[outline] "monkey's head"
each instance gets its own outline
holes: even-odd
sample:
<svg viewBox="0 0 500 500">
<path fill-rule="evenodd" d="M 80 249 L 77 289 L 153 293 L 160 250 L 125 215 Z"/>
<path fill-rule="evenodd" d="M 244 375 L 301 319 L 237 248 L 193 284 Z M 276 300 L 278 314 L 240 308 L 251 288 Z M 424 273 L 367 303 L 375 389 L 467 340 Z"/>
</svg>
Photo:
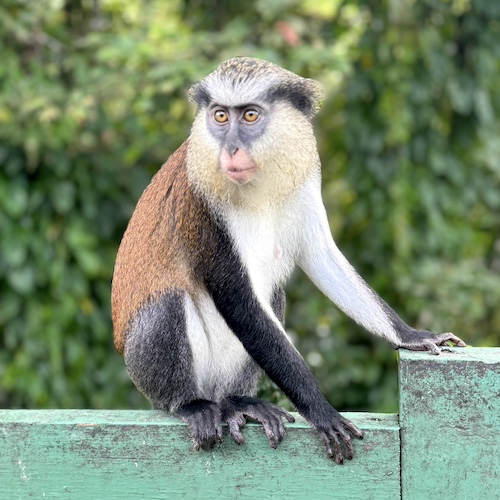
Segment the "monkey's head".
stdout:
<svg viewBox="0 0 500 500">
<path fill-rule="evenodd" d="M 197 112 L 190 138 L 188 153 L 188 170 L 191 181 L 208 196 L 218 201 L 247 205 L 256 207 L 284 199 L 314 171 L 319 170 L 319 160 L 311 120 L 319 108 L 324 95 L 318 83 L 310 79 L 303 78 L 269 62 L 252 58 L 240 57 L 225 61 L 210 74 L 190 89 L 189 96 L 197 104 Z"/>
</svg>

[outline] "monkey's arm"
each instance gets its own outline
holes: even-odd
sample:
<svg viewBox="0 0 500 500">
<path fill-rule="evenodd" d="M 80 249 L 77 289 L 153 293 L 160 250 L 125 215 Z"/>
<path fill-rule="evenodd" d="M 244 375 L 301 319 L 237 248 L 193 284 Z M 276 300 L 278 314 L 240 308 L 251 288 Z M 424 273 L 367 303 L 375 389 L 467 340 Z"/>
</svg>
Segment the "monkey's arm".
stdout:
<svg viewBox="0 0 500 500">
<path fill-rule="evenodd" d="M 451 342 L 463 348 L 466 344 L 452 333 L 435 334 L 429 331 L 412 329 L 365 282 L 350 264 L 337 247 L 331 235 L 325 209 L 319 194 L 316 190 L 313 194 L 309 193 L 308 202 L 308 210 L 304 211 L 306 220 L 302 221 L 303 237 L 298 263 L 318 288 L 344 312 L 369 331 L 386 339 L 394 349 L 403 348 L 429 351 L 435 354 L 440 354 L 439 346 Z"/>
<path fill-rule="evenodd" d="M 202 279 L 218 310 L 253 359 L 283 391 L 290 399 L 301 414 L 316 428 L 322 439 L 328 455 L 338 463 L 342 463 L 344 457 L 350 459 L 353 455 L 351 435 L 362 438 L 362 432 L 353 424 L 341 416 L 326 400 L 304 360 L 286 336 L 284 329 L 268 305 L 261 301 L 254 291 L 248 272 L 234 248 L 228 235 L 223 228 L 217 228 L 216 233 L 216 259 L 211 260 L 211 266 L 205 269 Z"/>
</svg>

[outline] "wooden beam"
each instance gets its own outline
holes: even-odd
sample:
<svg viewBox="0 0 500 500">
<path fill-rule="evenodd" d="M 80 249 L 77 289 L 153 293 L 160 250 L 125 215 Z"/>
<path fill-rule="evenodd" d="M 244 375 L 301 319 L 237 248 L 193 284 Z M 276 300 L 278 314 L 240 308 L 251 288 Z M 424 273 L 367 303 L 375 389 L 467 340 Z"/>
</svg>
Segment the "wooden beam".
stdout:
<svg viewBox="0 0 500 500">
<path fill-rule="evenodd" d="M 30 498 L 112 499 L 237 498 L 265 499 L 282 497 L 290 499 L 322 498 L 363 499 L 399 499 L 400 484 L 399 459 L 400 450 L 398 421 L 395 415 L 353 413 L 344 415 L 366 431 L 365 440 L 355 442 L 355 459 L 340 467 L 328 458 L 318 436 L 297 414 L 297 423 L 287 425 L 287 436 L 277 450 L 271 449 L 260 426 L 251 424 L 245 429 L 246 444 L 238 447 L 228 435 L 223 443 L 210 452 L 192 450 L 185 424 L 158 411 L 86 411 L 82 410 L 24 411 L 0 411 L 0 497 L 5 499 Z"/>
<path fill-rule="evenodd" d="M 399 363 L 400 381 L 400 416 L 402 451 L 402 485 L 403 499 L 476 499 L 485 500 L 500 498 L 500 348 L 445 348 L 439 356 L 401 350 Z"/>
</svg>

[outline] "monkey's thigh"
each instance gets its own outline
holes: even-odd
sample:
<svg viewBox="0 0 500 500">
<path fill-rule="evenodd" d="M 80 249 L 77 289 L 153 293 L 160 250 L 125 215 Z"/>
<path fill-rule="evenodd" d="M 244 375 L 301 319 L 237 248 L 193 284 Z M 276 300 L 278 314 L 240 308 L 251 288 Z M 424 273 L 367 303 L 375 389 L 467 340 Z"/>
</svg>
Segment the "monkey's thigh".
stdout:
<svg viewBox="0 0 500 500">
<path fill-rule="evenodd" d="M 255 395 L 257 388 L 257 383 L 262 371 L 249 355 L 237 337 L 229 327 L 218 311 L 211 297 L 205 293 L 201 293 L 194 299 L 186 295 L 185 300 L 187 335 L 193 358 L 193 368 L 198 397 L 212 401 L 219 402 L 229 396 L 248 396 Z"/>
<path fill-rule="evenodd" d="M 174 411 L 180 406 L 197 398 L 193 369 L 192 354 L 186 332 L 186 314 L 184 304 L 185 292 L 174 290 L 165 293 L 161 296 L 143 307 L 133 321 L 127 335 L 124 354 L 127 368 L 131 378 L 136 386 L 153 404 L 155 408 L 170 411 Z"/>
</svg>

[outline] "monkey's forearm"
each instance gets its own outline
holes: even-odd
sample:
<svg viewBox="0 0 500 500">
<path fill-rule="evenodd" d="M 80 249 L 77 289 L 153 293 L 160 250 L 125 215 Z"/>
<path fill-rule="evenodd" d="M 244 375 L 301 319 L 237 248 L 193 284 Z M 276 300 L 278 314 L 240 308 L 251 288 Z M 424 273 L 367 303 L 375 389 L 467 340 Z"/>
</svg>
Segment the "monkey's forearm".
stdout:
<svg viewBox="0 0 500 500">
<path fill-rule="evenodd" d="M 321 200 L 316 199 L 315 212 L 308 215 L 305 234 L 305 241 L 316 241 L 314 245 L 303 244 L 299 259 L 299 264 L 306 273 L 321 291 L 351 318 L 371 332 L 385 339 L 395 348 L 405 348 L 413 350 L 427 350 L 435 354 L 439 354 L 438 346 L 451 342 L 461 347 L 466 346 L 463 341 L 451 333 L 441 334 L 435 334 L 429 331 L 415 329 L 406 324 L 388 304 L 365 282 L 342 254 L 331 237 L 325 212 Z"/>
<path fill-rule="evenodd" d="M 404 322 L 391 307 L 370 288 L 351 266 L 336 247 L 326 246 L 322 249 L 315 249 L 315 255 L 304 261 L 303 268 L 320 289 L 349 316 L 369 331 L 386 339 L 393 348 L 406 348 L 412 350 L 420 350 L 429 351 L 434 354 L 440 354 L 438 347 L 450 342 L 460 347 L 464 347 L 465 343 L 452 333 L 437 334 L 424 330 L 416 330 Z M 317 262 L 327 262 L 328 266 L 320 266 Z M 322 267 L 322 272 L 317 271 Z"/>
<path fill-rule="evenodd" d="M 399 324 L 404 324 L 390 308 L 363 280 L 345 258 L 332 240 L 328 241 L 326 234 L 323 241 L 319 240 L 317 245 L 307 246 L 301 254 L 300 266 L 322 292 L 342 310 L 359 324 L 371 332 L 386 339 L 390 343 L 396 346 L 399 342 L 397 328 Z"/>
</svg>

